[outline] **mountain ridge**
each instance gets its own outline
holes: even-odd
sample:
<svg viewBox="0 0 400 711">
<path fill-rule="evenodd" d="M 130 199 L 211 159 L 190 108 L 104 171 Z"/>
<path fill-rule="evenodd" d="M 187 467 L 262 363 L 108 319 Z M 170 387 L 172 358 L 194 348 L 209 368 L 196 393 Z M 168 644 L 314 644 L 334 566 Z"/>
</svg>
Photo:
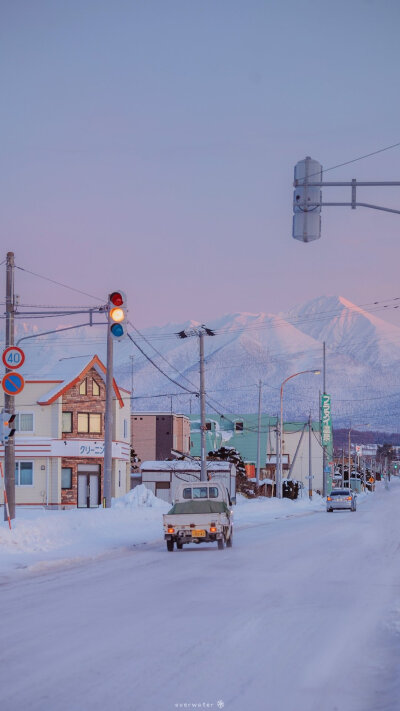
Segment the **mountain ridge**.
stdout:
<svg viewBox="0 0 400 711">
<path fill-rule="evenodd" d="M 215 332 L 217 337 L 204 337 L 206 386 L 210 403 L 223 413 L 255 412 L 258 404 L 258 381 L 263 381 L 262 410 L 274 415 L 278 412 L 280 385 L 286 377 L 300 371 L 322 369 L 322 342 L 326 341 L 327 367 L 327 390 L 332 396 L 335 426 L 370 422 L 371 426 L 397 429 L 400 412 L 400 371 L 400 328 L 392 325 L 370 312 L 340 296 L 322 296 L 298 305 L 285 314 L 238 312 L 222 315 L 206 323 Z M 169 410 L 172 406 L 175 411 L 198 411 L 198 398 L 183 391 L 164 377 L 128 338 L 114 346 L 115 376 L 125 388 L 134 383 L 133 408 L 144 410 Z M 138 330 L 129 329 L 133 338 L 150 359 L 171 378 L 190 390 L 198 391 L 198 343 L 196 338 L 178 339 L 177 332 L 201 324 L 194 320 Z M 26 350 L 27 360 L 23 375 L 29 378 L 29 373 L 46 373 L 59 358 L 95 353 L 105 362 L 105 325 L 94 328 L 88 327 L 25 341 L 20 344 Z M 314 417 L 318 417 L 318 399 L 322 384 L 321 377 L 307 374 L 292 379 L 285 387 L 284 396 L 285 416 L 303 420 L 311 409 Z"/>
</svg>

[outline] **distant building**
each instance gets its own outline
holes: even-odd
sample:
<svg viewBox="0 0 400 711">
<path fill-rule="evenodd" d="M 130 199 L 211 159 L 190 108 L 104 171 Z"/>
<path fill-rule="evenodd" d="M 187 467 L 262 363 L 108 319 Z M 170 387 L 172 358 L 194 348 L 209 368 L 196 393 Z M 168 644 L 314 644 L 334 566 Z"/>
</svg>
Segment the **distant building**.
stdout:
<svg viewBox="0 0 400 711">
<path fill-rule="evenodd" d="M 148 460 L 152 461 L 170 459 L 174 457 L 173 452 L 178 456 L 190 454 L 190 419 L 184 415 L 159 412 L 155 413 L 136 412 L 131 415 L 131 445 L 137 456 L 139 467 L 141 462 Z"/>
<path fill-rule="evenodd" d="M 257 459 L 258 414 L 241 414 L 224 415 L 206 415 L 206 452 L 214 451 L 222 447 L 232 447 L 240 453 L 245 463 L 247 476 L 254 479 Z M 304 487 L 308 490 L 309 454 L 308 424 L 301 422 L 285 422 L 283 430 L 283 454 L 282 458 L 283 478 L 288 477 L 302 482 Z M 275 481 L 276 471 L 276 432 L 277 418 L 263 414 L 261 418 L 260 435 L 260 479 Z M 322 481 L 323 452 L 321 443 L 319 422 L 312 422 L 311 445 L 311 461 L 313 480 L 312 489 L 322 491 Z M 200 421 L 198 416 L 191 416 L 191 456 L 200 456 Z"/>
<path fill-rule="evenodd" d="M 100 506 L 103 495 L 104 467 L 104 432 L 106 368 L 97 355 L 61 360 L 52 372 L 39 378 L 27 377 L 23 391 L 15 397 L 16 421 L 15 447 L 16 465 L 16 504 L 27 506 L 41 505 L 51 508 L 91 508 Z M 113 396 L 112 489 L 112 497 L 124 495 L 130 488 L 130 393 L 118 387 L 114 380 Z M 0 458 L 4 461 L 4 447 L 0 445 Z M 1 390 L 0 406 L 4 407 L 4 394 Z"/>
</svg>

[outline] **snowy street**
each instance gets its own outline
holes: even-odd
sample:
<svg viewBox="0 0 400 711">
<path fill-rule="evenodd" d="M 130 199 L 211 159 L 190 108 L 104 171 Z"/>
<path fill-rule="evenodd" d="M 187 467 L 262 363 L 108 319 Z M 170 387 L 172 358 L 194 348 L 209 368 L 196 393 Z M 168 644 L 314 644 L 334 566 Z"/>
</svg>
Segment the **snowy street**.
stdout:
<svg viewBox="0 0 400 711">
<path fill-rule="evenodd" d="M 114 708 L 120 711 L 171 711 L 177 708 L 224 708 L 229 711 L 378 711 L 399 709 L 400 684 L 398 680 L 400 617 L 399 521 L 400 481 L 392 481 L 388 492 L 381 484 L 376 493 L 359 501 L 357 512 L 326 512 L 321 508 L 282 518 L 237 523 L 233 548 L 220 551 L 214 546 L 189 546 L 169 554 L 161 540 L 115 551 L 114 556 L 37 572 L 25 571 L 1 578 L 2 632 L 0 674 L 3 711 L 101 711 Z"/>
</svg>

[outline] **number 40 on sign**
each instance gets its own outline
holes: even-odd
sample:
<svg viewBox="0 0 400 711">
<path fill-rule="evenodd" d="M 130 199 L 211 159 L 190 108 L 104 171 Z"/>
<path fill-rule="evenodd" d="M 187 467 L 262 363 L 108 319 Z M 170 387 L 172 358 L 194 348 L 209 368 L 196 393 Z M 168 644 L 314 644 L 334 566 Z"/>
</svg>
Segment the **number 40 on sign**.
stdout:
<svg viewBox="0 0 400 711">
<path fill-rule="evenodd" d="M 25 360 L 25 355 L 23 351 L 19 347 L 15 346 L 10 346 L 3 351 L 2 358 L 3 364 L 9 369 L 16 369 L 20 368 L 23 364 Z"/>
</svg>

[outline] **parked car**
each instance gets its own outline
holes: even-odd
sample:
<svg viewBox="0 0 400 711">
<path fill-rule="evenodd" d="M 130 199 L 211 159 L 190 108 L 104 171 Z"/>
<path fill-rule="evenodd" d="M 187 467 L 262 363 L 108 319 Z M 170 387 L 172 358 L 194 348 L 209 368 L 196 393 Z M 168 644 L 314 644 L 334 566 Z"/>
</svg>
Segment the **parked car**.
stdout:
<svg viewBox="0 0 400 711">
<path fill-rule="evenodd" d="M 326 508 L 327 512 L 333 512 L 334 509 L 348 509 L 353 512 L 356 511 L 356 495 L 353 491 L 348 488 L 337 488 L 332 490 L 330 494 L 327 497 L 326 504 Z"/>
</svg>

